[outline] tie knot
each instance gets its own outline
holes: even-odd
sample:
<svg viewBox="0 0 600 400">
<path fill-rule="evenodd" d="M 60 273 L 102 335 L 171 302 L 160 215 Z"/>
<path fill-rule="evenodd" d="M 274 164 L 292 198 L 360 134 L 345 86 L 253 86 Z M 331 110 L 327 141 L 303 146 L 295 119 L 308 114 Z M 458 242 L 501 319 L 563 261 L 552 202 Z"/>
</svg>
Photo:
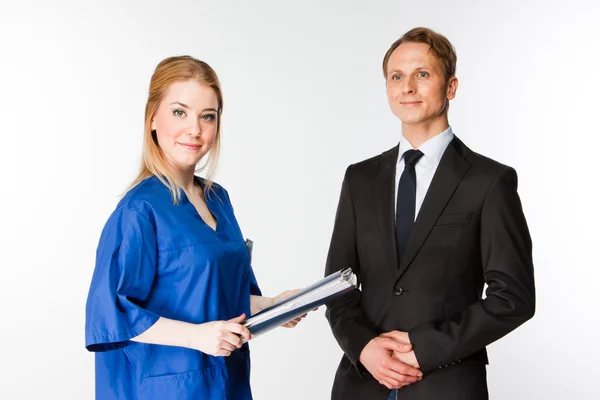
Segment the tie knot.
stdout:
<svg viewBox="0 0 600 400">
<path fill-rule="evenodd" d="M 412 149 L 414 150 L 409 150 L 404 153 L 404 159 L 405 165 L 407 165 L 414 166 L 418 161 L 424 154 L 419 150 L 416 150 Z"/>
</svg>

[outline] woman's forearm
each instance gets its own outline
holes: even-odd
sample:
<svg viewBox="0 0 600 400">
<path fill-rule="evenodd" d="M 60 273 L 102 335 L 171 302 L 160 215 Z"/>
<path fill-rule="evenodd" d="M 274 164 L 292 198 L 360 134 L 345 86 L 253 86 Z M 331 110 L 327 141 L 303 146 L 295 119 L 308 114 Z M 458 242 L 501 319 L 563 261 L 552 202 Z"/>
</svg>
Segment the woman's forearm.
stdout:
<svg viewBox="0 0 600 400">
<path fill-rule="evenodd" d="M 227 321 L 222 320 L 209 322 L 198 324 L 194 324 L 161 317 L 157 322 L 144 332 L 131 340 L 137 342 L 162 345 L 176 346 L 194 349 L 213 356 L 229 356 L 236 348 L 240 348 L 243 344 L 242 339 L 250 340 L 251 335 L 248 329 L 240 324 L 247 318 L 244 314 Z"/>
<path fill-rule="evenodd" d="M 274 303 L 274 299 L 269 297 L 251 295 L 250 298 L 250 307 L 251 315 L 253 315 L 261 311 L 266 308 L 271 307 Z"/>
<path fill-rule="evenodd" d="M 194 325 L 189 323 L 161 317 L 151 327 L 139 335 L 131 339 L 133 341 L 143 343 L 175 346 L 192 348 L 191 337 L 191 332 Z"/>
</svg>

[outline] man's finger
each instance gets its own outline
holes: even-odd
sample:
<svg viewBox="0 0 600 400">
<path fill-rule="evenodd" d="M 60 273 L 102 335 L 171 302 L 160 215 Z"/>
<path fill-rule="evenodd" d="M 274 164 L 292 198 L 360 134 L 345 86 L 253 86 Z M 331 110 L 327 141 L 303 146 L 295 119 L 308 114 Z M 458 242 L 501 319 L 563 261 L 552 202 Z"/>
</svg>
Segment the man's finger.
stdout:
<svg viewBox="0 0 600 400">
<path fill-rule="evenodd" d="M 422 377 L 423 374 L 420 370 L 398 360 L 391 358 L 387 364 L 390 369 L 394 371 L 403 375 L 406 375 L 418 378 Z"/>
<path fill-rule="evenodd" d="M 395 368 L 384 367 L 380 372 L 383 378 L 385 378 L 395 384 L 398 383 L 403 383 L 407 382 L 414 383 L 419 377 L 408 375 L 394 369 Z"/>
<path fill-rule="evenodd" d="M 407 385 L 409 385 L 418 381 L 418 378 L 412 376 L 404 375 L 398 373 L 392 370 L 388 370 L 382 373 L 381 379 L 387 381 L 391 386 L 391 388 L 395 388 L 397 389 Z"/>
<path fill-rule="evenodd" d="M 383 385 L 387 388 L 391 390 L 394 386 L 394 384 L 388 380 L 384 378 L 381 378 L 379 381 L 379 383 Z"/>
<path fill-rule="evenodd" d="M 404 332 L 395 330 L 393 331 L 387 332 L 382 334 L 381 336 L 383 337 L 387 337 L 392 339 L 403 344 L 411 344 L 410 339 L 407 332 Z"/>
<path fill-rule="evenodd" d="M 400 343 L 394 339 L 389 337 L 384 337 L 383 343 L 382 343 L 386 349 L 403 353 L 408 352 L 412 350 L 412 346 L 413 345 Z"/>
</svg>

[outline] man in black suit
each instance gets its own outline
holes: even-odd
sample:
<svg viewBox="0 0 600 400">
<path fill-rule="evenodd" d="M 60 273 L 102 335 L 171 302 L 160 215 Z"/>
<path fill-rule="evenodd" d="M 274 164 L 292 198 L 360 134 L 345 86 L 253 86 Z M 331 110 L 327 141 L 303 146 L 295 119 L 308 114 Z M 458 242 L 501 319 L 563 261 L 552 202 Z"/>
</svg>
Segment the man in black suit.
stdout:
<svg viewBox="0 0 600 400">
<path fill-rule="evenodd" d="M 345 173 L 326 266 L 326 275 L 350 266 L 358 277 L 362 288 L 334 300 L 328 306 L 326 314 L 334 335 L 344 353 L 336 374 L 331 399 L 480 400 L 488 398 L 486 375 L 486 346 L 510 332 L 533 316 L 535 309 L 535 291 L 530 236 L 517 191 L 517 176 L 515 170 L 472 151 L 454 135 L 448 121 L 448 102 L 455 97 L 458 81 L 455 76 L 456 56 L 453 46 L 445 37 L 425 28 L 417 28 L 408 32 L 391 46 L 384 59 L 383 66 L 390 109 L 402 121 L 402 136 L 398 145 L 376 157 L 351 165 Z M 488 285 L 486 297 L 482 299 L 484 283 Z"/>
</svg>

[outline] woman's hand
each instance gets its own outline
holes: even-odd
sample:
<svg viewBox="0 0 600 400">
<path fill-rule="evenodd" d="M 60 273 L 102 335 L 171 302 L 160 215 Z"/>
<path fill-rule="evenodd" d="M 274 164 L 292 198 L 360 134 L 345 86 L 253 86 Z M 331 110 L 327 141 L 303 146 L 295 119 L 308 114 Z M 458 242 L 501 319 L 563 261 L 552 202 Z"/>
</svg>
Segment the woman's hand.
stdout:
<svg viewBox="0 0 600 400">
<path fill-rule="evenodd" d="M 235 350 L 241 347 L 243 343 L 242 339 L 250 340 L 250 333 L 248 329 L 241 324 L 246 318 L 245 314 L 241 315 L 228 321 L 215 321 L 201 324 L 193 325 L 190 334 L 190 345 L 189 347 L 213 356 L 222 356 L 227 357 Z"/>
<path fill-rule="evenodd" d="M 273 304 L 276 304 L 295 294 L 301 290 L 302 289 L 295 289 L 293 290 L 289 290 L 284 292 L 273 298 Z M 287 328 L 292 328 L 296 326 L 301 320 L 305 318 L 307 314 L 304 314 L 280 326 Z M 317 310 L 318 309 L 314 309 L 313 311 Z"/>
</svg>

